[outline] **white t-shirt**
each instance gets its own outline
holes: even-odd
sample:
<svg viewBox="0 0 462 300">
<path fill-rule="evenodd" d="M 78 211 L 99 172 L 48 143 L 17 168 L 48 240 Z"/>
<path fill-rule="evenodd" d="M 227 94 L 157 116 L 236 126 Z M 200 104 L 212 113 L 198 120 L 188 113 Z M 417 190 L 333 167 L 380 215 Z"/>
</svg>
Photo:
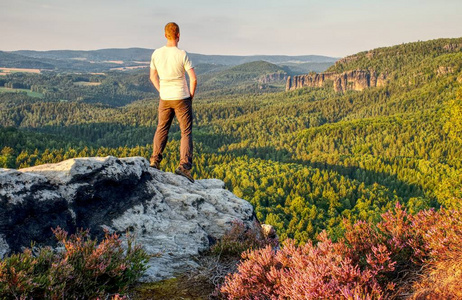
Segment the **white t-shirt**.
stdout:
<svg viewBox="0 0 462 300">
<path fill-rule="evenodd" d="M 163 46 L 153 52 L 151 59 L 150 68 L 157 71 L 160 79 L 160 98 L 163 100 L 181 100 L 190 97 L 190 93 L 187 84 L 185 76 L 185 72 L 194 67 L 193 66 L 186 52 L 175 47 L 171 47 Z"/>
</svg>

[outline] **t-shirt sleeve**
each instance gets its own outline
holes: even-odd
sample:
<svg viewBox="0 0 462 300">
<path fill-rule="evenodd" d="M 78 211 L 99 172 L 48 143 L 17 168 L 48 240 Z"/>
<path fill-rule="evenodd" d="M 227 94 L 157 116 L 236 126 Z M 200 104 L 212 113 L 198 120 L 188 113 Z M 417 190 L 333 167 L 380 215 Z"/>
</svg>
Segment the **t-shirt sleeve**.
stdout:
<svg viewBox="0 0 462 300">
<path fill-rule="evenodd" d="M 188 54 L 185 51 L 184 62 L 184 67 L 185 71 L 189 71 L 187 70 L 194 68 L 194 66 L 189 58 Z"/>
<path fill-rule="evenodd" d="M 150 69 L 155 70 L 157 69 L 155 65 L 154 58 L 154 52 L 151 57 L 150 68 Z"/>
</svg>

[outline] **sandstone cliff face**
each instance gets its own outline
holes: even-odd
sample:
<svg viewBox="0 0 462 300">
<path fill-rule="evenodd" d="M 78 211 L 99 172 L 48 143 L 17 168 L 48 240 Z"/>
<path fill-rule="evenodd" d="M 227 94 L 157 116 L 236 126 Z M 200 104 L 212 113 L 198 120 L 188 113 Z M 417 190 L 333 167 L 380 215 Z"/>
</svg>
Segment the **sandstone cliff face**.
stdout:
<svg viewBox="0 0 462 300">
<path fill-rule="evenodd" d="M 436 73 L 438 76 L 454 73 L 454 68 L 446 66 L 439 66 L 437 70 L 436 69 Z"/>
<path fill-rule="evenodd" d="M 288 77 L 286 85 L 286 91 L 294 90 L 305 87 L 322 87 L 331 84 L 333 88 L 336 92 L 344 92 L 350 90 L 361 91 L 367 88 L 384 86 L 386 83 L 387 75 L 363 70 L 355 70 L 346 72 L 340 74 L 328 72 L 317 74 L 297 75 L 299 76 Z"/>
<path fill-rule="evenodd" d="M 128 231 L 136 235 L 136 241 L 142 244 L 146 251 L 151 254 L 161 253 L 161 256 L 152 258 L 144 279 L 151 281 L 170 277 L 177 272 L 182 272 L 196 266 L 195 257 L 206 250 L 230 228 L 233 220 L 242 220 L 251 230 L 259 230 L 252 206 L 225 189 L 222 181 L 214 179 L 201 180 L 191 183 L 183 177 L 151 168 L 146 160 L 140 157 L 118 159 L 114 157 L 103 158 L 80 158 L 68 160 L 57 164 L 44 165 L 20 170 L 0 169 L 0 257 L 30 246 L 30 241 L 35 241 L 41 245 L 53 245 L 54 241 L 50 228 L 59 226 L 70 232 L 75 232 L 77 228 L 90 228 L 92 235 L 101 236 L 104 228 L 112 232 L 123 232 Z"/>
<path fill-rule="evenodd" d="M 262 76 L 259 80 L 258 79 L 259 83 L 266 84 L 278 82 L 282 82 L 286 81 L 288 77 L 287 73 L 277 72 L 275 73 L 269 74 Z"/>
<path fill-rule="evenodd" d="M 459 51 L 462 49 L 462 43 L 456 44 L 458 43 L 449 43 L 451 44 L 447 44 L 442 48 L 450 52 Z"/>
</svg>

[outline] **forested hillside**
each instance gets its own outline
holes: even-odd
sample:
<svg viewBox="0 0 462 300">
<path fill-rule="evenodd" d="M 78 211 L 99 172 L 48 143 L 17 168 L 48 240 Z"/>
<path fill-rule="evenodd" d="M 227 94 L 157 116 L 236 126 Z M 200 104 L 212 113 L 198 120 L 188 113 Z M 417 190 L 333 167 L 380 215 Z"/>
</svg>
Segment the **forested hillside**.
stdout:
<svg viewBox="0 0 462 300">
<path fill-rule="evenodd" d="M 399 202 L 412 213 L 431 207 L 461 207 L 462 192 L 462 39 L 441 39 L 372 50 L 343 59 L 328 71 L 337 72 L 358 69 L 372 69 L 390 74 L 387 85 L 361 91 L 335 92 L 330 88 L 306 88 L 285 93 L 277 84 L 273 88 L 261 89 L 257 80 L 266 73 L 285 72 L 282 68 L 265 63 L 254 63 L 212 73 L 203 71 L 203 89 L 199 88 L 194 103 L 195 114 L 194 135 L 195 147 L 194 174 L 195 178 L 219 178 L 225 181 L 230 190 L 254 204 L 260 221 L 274 225 L 282 239 L 290 237 L 302 242 L 312 239 L 323 229 L 327 229 L 332 238 L 340 237 L 344 231 L 343 219 L 380 221 L 380 215 Z M 140 71 L 107 75 L 85 74 L 11 74 L 1 79 L 4 83 L 15 81 L 17 87 L 26 87 L 42 94 L 43 98 L 34 98 L 22 93 L 0 93 L 0 166 L 17 168 L 57 161 L 76 156 L 150 156 L 152 139 L 156 124 L 157 101 L 146 75 Z M 172 172 L 178 163 L 179 127 L 174 123 L 161 168 Z"/>
<path fill-rule="evenodd" d="M 140 48 L 130 48 L 124 49 L 115 48 L 111 49 L 105 49 L 82 51 L 84 50 L 61 50 L 39 51 L 23 50 L 8 52 L 0 51 L 0 67 L 9 68 L 32 68 L 50 70 L 58 72 L 105 72 L 116 69 L 129 70 L 135 68 L 147 68 L 151 56 L 154 49 Z M 279 55 L 263 55 L 243 56 L 221 55 L 207 55 L 192 53 L 188 54 L 196 66 L 205 65 L 223 66 L 228 67 L 259 61 L 264 61 L 284 67 L 290 70 L 294 74 L 304 73 L 313 71 L 322 72 L 333 64 L 338 58 L 316 55 L 289 56 Z"/>
<path fill-rule="evenodd" d="M 0 87 L 15 89 L 28 89 L 47 102 L 78 102 L 116 106 L 123 106 L 138 100 L 150 98 L 157 96 L 157 92 L 150 81 L 147 69 L 123 72 L 119 71 L 112 71 L 104 73 L 60 73 L 48 72 L 41 74 L 24 73 L 20 72 L 12 73 L 5 76 L 0 76 Z M 214 97 L 229 94 L 241 94 L 282 91 L 287 77 L 287 70 L 276 65 L 262 61 L 256 61 L 232 67 L 209 65 L 198 65 L 198 70 L 199 88 L 203 97 Z M 9 96 L 5 96 L 5 101 L 9 101 Z"/>
</svg>

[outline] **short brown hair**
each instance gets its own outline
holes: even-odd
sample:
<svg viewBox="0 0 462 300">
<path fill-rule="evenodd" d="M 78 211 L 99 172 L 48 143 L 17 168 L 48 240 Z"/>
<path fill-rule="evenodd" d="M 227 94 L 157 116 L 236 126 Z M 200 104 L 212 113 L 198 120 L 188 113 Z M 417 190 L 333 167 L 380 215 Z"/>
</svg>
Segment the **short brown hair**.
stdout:
<svg viewBox="0 0 462 300">
<path fill-rule="evenodd" d="M 179 33 L 180 32 L 179 27 L 176 23 L 172 22 L 169 23 L 165 25 L 165 35 L 168 40 L 175 40 Z"/>
</svg>

